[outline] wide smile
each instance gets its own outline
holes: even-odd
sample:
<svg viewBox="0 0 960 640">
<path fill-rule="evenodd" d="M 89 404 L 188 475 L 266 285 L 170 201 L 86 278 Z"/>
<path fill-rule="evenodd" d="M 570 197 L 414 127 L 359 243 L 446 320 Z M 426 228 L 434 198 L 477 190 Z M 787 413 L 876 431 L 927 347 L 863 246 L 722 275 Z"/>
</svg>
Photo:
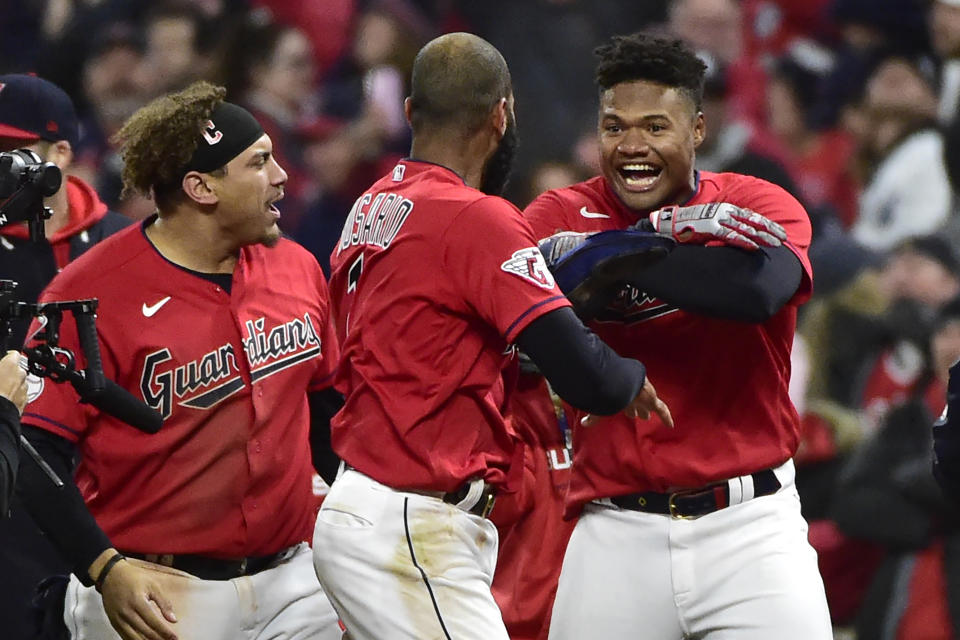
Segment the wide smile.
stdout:
<svg viewBox="0 0 960 640">
<path fill-rule="evenodd" d="M 655 188 L 659 182 L 663 172 L 662 168 L 649 163 L 628 163 L 620 166 L 617 171 L 623 183 L 628 191 L 635 192 L 647 192 Z"/>
</svg>

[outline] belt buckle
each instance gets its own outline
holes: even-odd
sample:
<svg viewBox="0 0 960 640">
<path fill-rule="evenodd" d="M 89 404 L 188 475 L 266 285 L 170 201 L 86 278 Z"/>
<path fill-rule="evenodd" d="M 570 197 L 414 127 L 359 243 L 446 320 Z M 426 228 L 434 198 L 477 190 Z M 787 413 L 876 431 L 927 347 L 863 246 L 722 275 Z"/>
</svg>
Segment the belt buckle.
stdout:
<svg viewBox="0 0 960 640">
<path fill-rule="evenodd" d="M 486 519 L 492 511 L 495 503 L 496 496 L 493 491 L 487 492 L 485 497 L 486 501 L 484 506 L 479 516 Z"/>
<path fill-rule="evenodd" d="M 693 519 L 697 516 L 692 516 L 678 513 L 677 509 L 678 509 L 674 502 L 675 498 L 688 494 L 689 492 L 684 491 L 682 492 L 675 492 L 670 494 L 668 501 L 669 514 L 672 518 L 679 519 Z"/>
<path fill-rule="evenodd" d="M 245 557 L 241 559 L 238 570 L 238 577 L 245 576 L 248 564 L 248 559 Z"/>
</svg>

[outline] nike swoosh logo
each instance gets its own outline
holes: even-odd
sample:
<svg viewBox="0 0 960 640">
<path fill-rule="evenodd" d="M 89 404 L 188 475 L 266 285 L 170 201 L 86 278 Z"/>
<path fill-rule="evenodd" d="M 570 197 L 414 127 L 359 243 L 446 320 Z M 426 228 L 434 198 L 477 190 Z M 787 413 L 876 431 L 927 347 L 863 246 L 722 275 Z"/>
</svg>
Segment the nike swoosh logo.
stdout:
<svg viewBox="0 0 960 640">
<path fill-rule="evenodd" d="M 585 206 L 579 210 L 580 215 L 586 218 L 609 218 L 611 217 L 607 214 L 588 211 Z"/>
<path fill-rule="evenodd" d="M 163 306 L 171 299 L 171 296 L 168 296 L 154 304 L 149 306 L 145 303 L 143 303 L 142 308 L 142 312 L 145 317 L 151 317 Z"/>
</svg>

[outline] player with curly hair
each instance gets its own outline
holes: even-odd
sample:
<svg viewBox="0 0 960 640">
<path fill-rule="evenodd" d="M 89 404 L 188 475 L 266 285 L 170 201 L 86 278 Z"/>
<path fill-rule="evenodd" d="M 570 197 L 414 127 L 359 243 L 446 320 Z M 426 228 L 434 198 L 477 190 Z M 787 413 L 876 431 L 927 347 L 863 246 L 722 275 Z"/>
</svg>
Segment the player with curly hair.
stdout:
<svg viewBox="0 0 960 640">
<path fill-rule="evenodd" d="M 524 214 L 540 239 L 560 231 L 587 233 L 636 227 L 674 238 L 678 244 L 663 260 L 628 274 L 612 286 L 608 302 L 590 326 L 622 356 L 641 356 L 675 418 L 674 430 L 616 415 L 585 429 L 574 419 L 574 458 L 566 505 L 567 516 L 580 515 L 565 552 L 549 633 L 550 639 L 647 637 L 662 640 L 693 638 L 824 640 L 832 637 L 823 585 L 798 502 L 792 459 L 799 441 L 799 419 L 788 395 L 790 353 L 798 307 L 811 296 L 812 276 L 807 251 L 812 235 L 808 216 L 798 201 L 776 185 L 740 174 L 696 171 L 695 151 L 707 132 L 700 106 L 705 65 L 680 41 L 638 34 L 616 37 L 597 49 L 599 97 L 598 137 L 602 175 L 567 188 L 546 192 L 528 206 Z"/>
<path fill-rule="evenodd" d="M 89 407 L 79 405 L 70 385 L 46 385 L 24 414 L 24 432 L 66 483 L 59 491 L 34 465 L 23 465 L 21 492 L 35 519 L 74 567 L 65 595 L 63 618 L 73 638 L 314 638 L 324 640 L 341 637 L 337 619 L 314 574 L 308 544 L 318 502 L 312 492 L 314 468 L 332 480 L 338 462 L 329 450 L 329 419 L 342 402 L 330 384 L 338 356 L 323 273 L 309 252 L 280 236 L 277 205 L 288 177 L 272 156 L 272 143 L 254 117 L 241 107 L 223 101 L 224 89 L 198 82 L 181 92 L 163 96 L 136 112 L 119 131 L 125 189 L 154 197 L 158 213 L 103 242 L 63 270 L 45 290 L 40 300 L 97 298 L 103 371 L 164 416 L 162 430 L 149 436 Z M 79 353 L 76 331 L 65 323 L 60 344 Z"/>
</svg>

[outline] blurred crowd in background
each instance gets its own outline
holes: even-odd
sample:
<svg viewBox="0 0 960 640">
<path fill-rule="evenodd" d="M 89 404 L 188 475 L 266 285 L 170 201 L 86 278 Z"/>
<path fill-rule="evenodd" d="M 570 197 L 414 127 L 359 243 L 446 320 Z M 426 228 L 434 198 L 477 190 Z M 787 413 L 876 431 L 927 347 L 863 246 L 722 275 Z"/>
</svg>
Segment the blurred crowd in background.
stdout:
<svg viewBox="0 0 960 640">
<path fill-rule="evenodd" d="M 708 138 L 696 154 L 699 169 L 751 174 L 778 183 L 804 203 L 813 222 L 814 299 L 803 309 L 793 362 L 792 394 L 803 423 L 803 439 L 797 459 L 800 489 L 836 625 L 865 638 L 960 638 L 960 517 L 937 490 L 930 472 L 930 424 L 943 409 L 947 367 L 960 356 L 960 117 L 960 0 L 303 0 L 35 0 L 7 3 L 0 15 L 0 73 L 33 72 L 62 86 L 76 103 L 82 124 L 72 172 L 90 182 L 110 208 L 138 220 L 154 211 L 151 201 L 120 197 L 120 161 L 110 139 L 127 117 L 151 99 L 201 77 L 227 86 L 229 99 L 244 105 L 261 120 L 290 179 L 281 206 L 283 231 L 312 251 L 323 267 L 355 197 L 408 152 L 410 138 L 402 107 L 414 54 L 424 42 L 443 32 L 465 30 L 483 36 L 502 51 L 513 73 L 521 145 L 507 197 L 521 208 L 545 189 L 565 186 L 598 173 L 593 48 L 612 34 L 642 30 L 684 38 L 708 64 L 704 109 Z"/>
</svg>

